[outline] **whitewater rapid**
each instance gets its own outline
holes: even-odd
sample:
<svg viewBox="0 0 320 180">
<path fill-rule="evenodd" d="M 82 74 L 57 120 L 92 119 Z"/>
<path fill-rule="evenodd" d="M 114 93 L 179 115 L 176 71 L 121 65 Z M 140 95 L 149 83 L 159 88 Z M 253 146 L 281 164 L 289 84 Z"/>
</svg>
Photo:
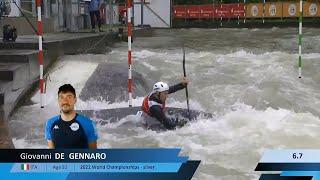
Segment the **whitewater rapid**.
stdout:
<svg viewBox="0 0 320 180">
<path fill-rule="evenodd" d="M 296 29 L 274 29 L 218 29 L 154 30 L 152 37 L 136 37 L 133 46 L 133 68 L 150 82 L 159 80 L 166 81 L 172 84 L 179 82 L 182 76 L 182 56 L 181 43 L 186 45 L 186 64 L 187 74 L 190 81 L 189 89 L 191 109 L 201 110 L 215 114 L 213 119 L 200 119 L 174 131 L 158 132 L 133 127 L 129 129 L 122 127 L 122 123 L 129 122 L 135 123 L 136 119 L 131 117 L 124 119 L 119 123 L 98 126 L 100 140 L 98 144 L 99 148 L 162 147 L 182 147 L 182 155 L 188 155 L 190 159 L 203 160 L 194 178 L 198 180 L 227 179 L 258 179 L 259 174 L 253 171 L 265 149 L 292 148 L 320 148 L 320 143 L 317 139 L 320 135 L 320 97 L 319 93 L 320 67 L 320 42 L 319 29 L 306 29 L 303 53 L 303 79 L 298 79 L 297 62 Z M 10 125 L 14 139 L 14 143 L 17 148 L 46 148 L 43 129 L 46 120 L 59 112 L 57 101 L 57 88 L 64 83 L 72 83 L 79 94 L 90 76 L 100 63 L 127 63 L 126 42 L 115 44 L 110 53 L 94 55 L 90 54 L 75 55 L 62 57 L 49 71 L 50 79 L 48 83 L 44 110 L 39 109 L 39 92 L 35 93 L 31 99 L 32 104 L 22 106 L 11 116 Z M 127 101 L 109 102 L 102 97 L 85 101 L 78 99 L 76 109 L 100 109 L 124 107 L 129 106 Z M 186 103 L 184 91 L 180 91 L 168 98 L 168 106 L 186 108 Z M 134 97 L 133 106 L 140 106 L 144 97 Z"/>
</svg>

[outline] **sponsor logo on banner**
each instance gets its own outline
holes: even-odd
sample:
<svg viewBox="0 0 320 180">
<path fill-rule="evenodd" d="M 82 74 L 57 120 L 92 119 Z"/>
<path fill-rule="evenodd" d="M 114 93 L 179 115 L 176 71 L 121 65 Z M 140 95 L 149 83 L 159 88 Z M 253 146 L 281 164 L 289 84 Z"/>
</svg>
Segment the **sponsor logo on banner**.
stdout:
<svg viewBox="0 0 320 180">
<path fill-rule="evenodd" d="M 174 6 L 174 18 L 186 18 L 187 16 L 186 8 L 183 6 Z"/>
<path fill-rule="evenodd" d="M 200 11 L 199 6 L 193 5 L 188 7 L 187 8 L 187 16 L 190 18 L 200 18 Z"/>
<path fill-rule="evenodd" d="M 311 3 L 313 4 L 310 4 L 309 9 L 309 13 L 311 16 L 315 16 L 317 13 L 317 5 L 315 3 Z"/>
<path fill-rule="evenodd" d="M 253 17 L 257 16 L 259 11 L 257 6 L 255 5 L 254 4 L 251 8 L 251 12 L 252 16 L 255 16 Z"/>
<path fill-rule="evenodd" d="M 269 8 L 269 12 L 270 16 L 276 16 L 276 6 L 277 5 L 271 4 Z"/>
<path fill-rule="evenodd" d="M 199 6 L 200 12 L 200 18 L 208 18 L 213 17 L 214 9 L 212 5 L 201 5 Z"/>
<path fill-rule="evenodd" d="M 288 10 L 289 15 L 291 16 L 295 16 L 296 12 L 296 5 L 294 4 L 290 4 Z"/>
</svg>

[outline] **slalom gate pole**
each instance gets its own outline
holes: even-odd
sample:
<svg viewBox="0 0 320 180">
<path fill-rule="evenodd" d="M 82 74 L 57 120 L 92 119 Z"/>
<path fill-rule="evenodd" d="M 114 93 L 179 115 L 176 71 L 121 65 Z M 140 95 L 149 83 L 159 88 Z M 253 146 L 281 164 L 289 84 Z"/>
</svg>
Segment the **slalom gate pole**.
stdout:
<svg viewBox="0 0 320 180">
<path fill-rule="evenodd" d="M 127 0 L 127 19 L 128 37 L 128 87 L 129 103 L 129 107 L 132 107 L 132 55 L 131 53 L 132 47 L 131 48 L 132 43 L 132 30 L 133 26 L 131 21 L 132 15 L 132 0 Z"/>
<path fill-rule="evenodd" d="M 40 102 L 41 108 L 44 108 L 44 87 L 43 70 L 43 62 L 44 58 L 43 53 L 43 46 L 42 42 L 43 38 L 43 27 L 41 14 L 41 0 L 36 0 L 37 8 L 37 25 L 38 31 L 37 29 L 38 35 L 38 41 L 39 47 L 38 58 L 39 62 L 40 78 Z"/>
<path fill-rule="evenodd" d="M 299 41 L 298 39 L 299 43 L 298 41 L 299 49 L 299 58 L 298 63 L 299 67 L 298 72 L 299 70 L 299 78 L 303 77 L 302 76 L 302 71 L 301 73 L 302 69 L 302 27 L 303 11 L 303 0 L 300 0 L 299 16 Z"/>
</svg>

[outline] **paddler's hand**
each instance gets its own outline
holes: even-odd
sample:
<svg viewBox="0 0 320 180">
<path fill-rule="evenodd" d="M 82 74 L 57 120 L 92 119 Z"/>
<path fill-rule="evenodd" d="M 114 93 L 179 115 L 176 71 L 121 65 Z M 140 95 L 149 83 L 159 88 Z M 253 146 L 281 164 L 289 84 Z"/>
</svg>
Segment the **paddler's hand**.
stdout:
<svg viewBox="0 0 320 180">
<path fill-rule="evenodd" d="M 185 86 L 187 86 L 189 82 L 189 80 L 185 77 L 183 77 L 181 83 Z"/>
</svg>

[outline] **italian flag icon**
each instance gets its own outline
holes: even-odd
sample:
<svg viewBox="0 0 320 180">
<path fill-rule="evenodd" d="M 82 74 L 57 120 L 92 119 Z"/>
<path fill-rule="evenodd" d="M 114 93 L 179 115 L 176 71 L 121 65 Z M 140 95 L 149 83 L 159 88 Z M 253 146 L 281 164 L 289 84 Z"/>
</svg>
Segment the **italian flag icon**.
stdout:
<svg viewBox="0 0 320 180">
<path fill-rule="evenodd" d="M 27 171 L 30 170 L 30 165 L 28 164 L 21 164 L 21 170 Z"/>
</svg>

